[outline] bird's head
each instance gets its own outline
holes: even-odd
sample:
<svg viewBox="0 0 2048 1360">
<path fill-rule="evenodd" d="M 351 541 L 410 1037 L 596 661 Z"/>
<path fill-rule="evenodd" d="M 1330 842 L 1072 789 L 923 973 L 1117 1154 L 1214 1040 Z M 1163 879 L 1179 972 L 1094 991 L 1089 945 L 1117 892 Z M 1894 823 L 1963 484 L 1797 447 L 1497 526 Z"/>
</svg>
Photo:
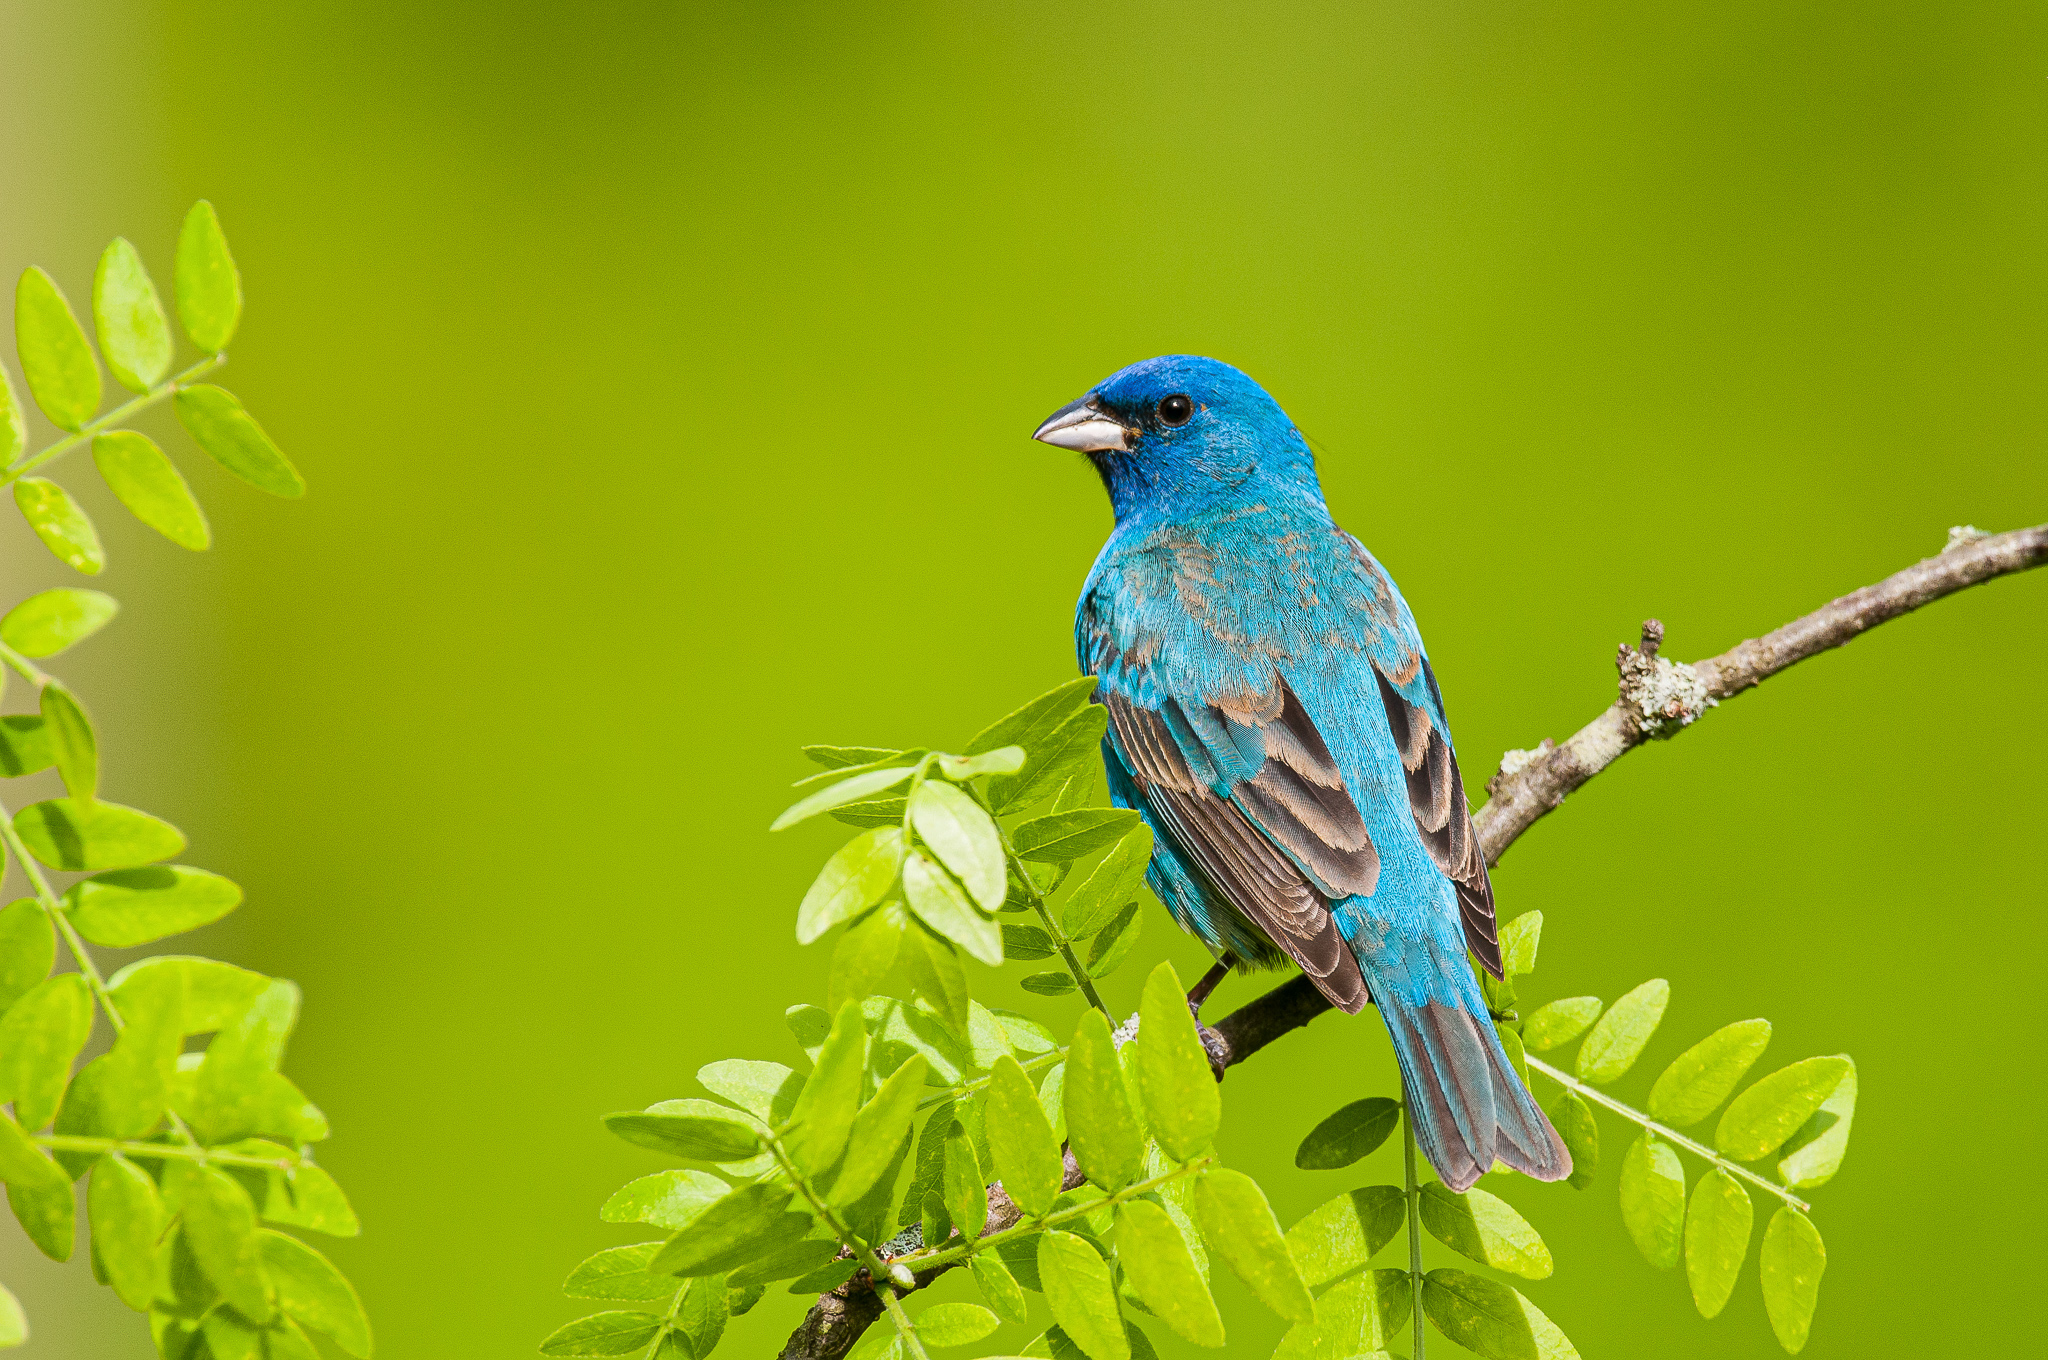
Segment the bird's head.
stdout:
<svg viewBox="0 0 2048 1360">
<path fill-rule="evenodd" d="M 1283 410 L 1254 380 L 1227 364 L 1205 357 L 1174 355 L 1151 359 L 1123 369 L 1048 418 L 1033 435 L 1042 442 L 1085 453 L 1103 480 L 1119 522 L 1135 515 L 1180 516 L 1278 497 L 1303 499 L 1321 508 L 1322 498 L 1311 452 Z"/>
</svg>

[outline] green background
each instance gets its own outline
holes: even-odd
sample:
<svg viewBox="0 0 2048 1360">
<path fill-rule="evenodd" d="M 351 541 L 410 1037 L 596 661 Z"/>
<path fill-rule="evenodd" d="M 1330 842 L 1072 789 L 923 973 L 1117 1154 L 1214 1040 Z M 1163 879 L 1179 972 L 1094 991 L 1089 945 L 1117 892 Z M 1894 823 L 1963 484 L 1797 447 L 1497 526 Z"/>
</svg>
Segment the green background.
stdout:
<svg viewBox="0 0 2048 1360">
<path fill-rule="evenodd" d="M 227 375 L 314 487 L 288 506 L 227 481 L 154 419 L 212 510 L 218 548 L 194 559 L 121 517 L 80 458 L 57 466 L 107 535 L 122 620 L 61 665 L 100 719 L 110 795 L 173 817 L 250 901 L 188 946 L 300 980 L 309 999 L 289 1068 L 339 1130 L 324 1150 L 368 1226 L 333 1254 L 363 1289 L 388 1359 L 522 1354 L 577 1309 L 555 1289 L 584 1253 L 633 1235 L 595 1222 L 603 1195 L 656 1162 L 602 1134 L 598 1113 L 693 1092 L 692 1071 L 719 1056 L 795 1058 L 780 1010 L 820 996 L 827 951 L 791 943 L 794 904 L 840 827 L 766 835 L 806 740 L 946 744 L 1071 672 L 1070 605 L 1109 519 L 1086 465 L 1026 440 L 1037 420 L 1122 364 L 1167 350 L 1215 353 L 1259 377 L 1317 442 L 1333 509 L 1396 572 L 1430 639 L 1476 795 L 1502 749 L 1566 736 L 1612 698 L 1612 648 L 1656 613 L 1678 658 L 1708 655 L 1938 549 L 1952 523 L 2009 528 L 2048 517 L 2046 12 L 2037 4 L 1547 4 L 844 6 L 147 5 L 10 3 L 0 47 L 0 262 L 45 264 L 80 299 L 103 241 L 127 233 L 162 279 L 184 205 L 211 196 L 240 258 L 250 305 Z M 2048 574 L 1968 592 L 1795 671 L 1608 773 L 1514 849 L 1496 876 L 1504 915 L 1540 907 L 1549 922 L 1533 999 L 1672 981 L 1671 1013 L 1624 1096 L 1712 1026 L 1761 1013 L 1779 1026 L 1767 1063 L 1846 1049 L 1861 1063 L 1862 1101 L 1848 1164 L 1814 1199 L 1832 1255 L 1809 1356 L 2019 1354 L 2039 1341 L 2026 1301 L 2045 1261 L 2038 988 Z M 1527 1290 L 1590 1357 L 1775 1355 L 1750 1263 L 1728 1312 L 1710 1324 L 1627 1243 L 1614 1202 L 1621 1124 L 1597 1188 L 1509 1187 L 1555 1249 L 1558 1275 Z M 1393 1082 L 1379 1026 L 1325 1019 L 1231 1076 L 1223 1150 L 1267 1185 L 1285 1222 L 1339 1191 L 1399 1175 L 1390 1150 L 1347 1172 L 1294 1172 L 1292 1147 L 1323 1113 Z M 0 1269 L 33 1311 L 37 1356 L 146 1356 L 144 1329 L 75 1263 L 48 1266 L 6 1225 Z M 727 1334 L 732 1355 L 770 1354 L 802 1305 L 776 1294 Z M 9 598 L 71 579 L 17 528 L 5 536 Z M 1265 1355 L 1280 1328 L 1235 1289 L 1231 1355 Z M 1073 1009 L 984 974 L 981 997 L 1071 1024 Z M 1138 959 L 1200 960 L 1153 908 Z"/>
</svg>

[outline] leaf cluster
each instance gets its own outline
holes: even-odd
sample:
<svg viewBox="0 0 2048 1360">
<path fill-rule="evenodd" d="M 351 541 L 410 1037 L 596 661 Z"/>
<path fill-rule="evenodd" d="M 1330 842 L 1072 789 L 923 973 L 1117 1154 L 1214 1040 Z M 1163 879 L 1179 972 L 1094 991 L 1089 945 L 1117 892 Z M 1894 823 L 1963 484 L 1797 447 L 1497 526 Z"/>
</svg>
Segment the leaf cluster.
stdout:
<svg viewBox="0 0 2048 1360">
<path fill-rule="evenodd" d="M 94 274 L 90 306 L 98 353 L 62 290 L 45 270 L 31 266 L 17 280 L 14 315 L 17 357 L 32 400 L 61 437 L 32 454 L 27 451 L 27 425 L 10 376 L 0 366 L 0 486 L 12 484 L 16 508 L 53 556 L 85 575 L 99 574 L 107 559 L 97 530 L 77 500 L 57 481 L 29 474 L 77 447 L 89 444 L 97 473 L 126 509 L 175 544 L 195 551 L 209 547 L 212 535 L 203 511 L 177 467 L 153 440 L 125 423 L 168 398 L 180 424 L 205 453 L 236 477 L 274 495 L 297 498 L 305 489 L 302 477 L 231 392 L 198 379 L 223 364 L 242 311 L 241 281 L 213 206 L 201 199 L 189 212 L 181 229 L 174 269 L 174 307 L 186 338 L 203 357 L 170 377 L 177 345 L 158 291 L 133 244 L 121 237 L 106 246 Z M 137 395 L 102 414 L 102 360 L 119 385 Z"/>
</svg>

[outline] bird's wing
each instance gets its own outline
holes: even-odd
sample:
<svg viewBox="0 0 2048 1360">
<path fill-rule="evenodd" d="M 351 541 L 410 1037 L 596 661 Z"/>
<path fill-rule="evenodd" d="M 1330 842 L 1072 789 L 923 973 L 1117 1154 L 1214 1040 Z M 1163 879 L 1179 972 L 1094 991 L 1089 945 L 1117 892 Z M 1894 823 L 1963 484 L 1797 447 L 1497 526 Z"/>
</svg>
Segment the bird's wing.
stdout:
<svg viewBox="0 0 2048 1360">
<path fill-rule="evenodd" d="M 1415 829 L 1432 861 L 1455 885 L 1467 948 L 1495 978 L 1503 976 L 1493 895 L 1482 849 L 1470 814 L 1439 687 L 1426 657 L 1412 613 L 1385 572 L 1356 539 L 1345 533 L 1356 572 L 1347 601 L 1370 621 L 1366 645 L 1378 694 L 1400 759 Z"/>
<path fill-rule="evenodd" d="M 1329 909 L 1330 900 L 1373 890 L 1379 859 L 1327 746 L 1286 681 L 1275 674 L 1270 692 L 1251 705 L 1160 695 L 1145 668 L 1120 657 L 1102 669 L 1098 698 L 1110 712 L 1109 746 L 1176 847 L 1232 905 L 1261 927 L 1336 1006 L 1354 1014 L 1369 1001 L 1363 976 Z"/>
</svg>

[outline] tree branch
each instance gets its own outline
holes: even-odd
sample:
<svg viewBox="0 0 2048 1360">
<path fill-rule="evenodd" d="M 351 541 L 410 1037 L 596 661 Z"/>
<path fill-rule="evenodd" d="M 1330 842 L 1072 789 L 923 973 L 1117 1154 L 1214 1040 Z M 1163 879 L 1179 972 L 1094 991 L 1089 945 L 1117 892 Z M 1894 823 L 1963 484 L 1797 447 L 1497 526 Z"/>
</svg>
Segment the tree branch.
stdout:
<svg viewBox="0 0 2048 1360">
<path fill-rule="evenodd" d="M 1473 818 L 1489 866 L 1532 825 L 1622 755 L 1653 738 L 1668 739 L 1713 707 L 1808 657 L 1843 645 L 1867 630 L 1944 596 L 1988 580 L 2048 563 L 2048 524 L 1992 536 L 1967 527 L 1954 529 L 1943 552 L 1717 656 L 1686 665 L 1657 656 L 1665 630 L 1655 618 L 1644 623 L 1639 647 L 1621 646 L 1616 660 L 1621 682 L 1615 703 L 1561 745 L 1545 740 L 1533 751 L 1510 751 L 1487 786 L 1491 799 Z M 1222 1019 L 1204 1039 L 1222 1068 L 1233 1066 L 1332 1007 L 1304 976 L 1296 976 Z M 781 1352 L 780 1360 L 841 1360 L 884 1308 L 863 1274 L 819 1299 Z M 999 1186 L 991 1187 L 987 1233 L 1012 1226 L 1021 1215 Z M 1064 1187 L 1077 1187 L 1083 1175 L 1069 1152 Z M 942 1268 L 917 1276 L 920 1288 L 942 1273 Z"/>
</svg>

